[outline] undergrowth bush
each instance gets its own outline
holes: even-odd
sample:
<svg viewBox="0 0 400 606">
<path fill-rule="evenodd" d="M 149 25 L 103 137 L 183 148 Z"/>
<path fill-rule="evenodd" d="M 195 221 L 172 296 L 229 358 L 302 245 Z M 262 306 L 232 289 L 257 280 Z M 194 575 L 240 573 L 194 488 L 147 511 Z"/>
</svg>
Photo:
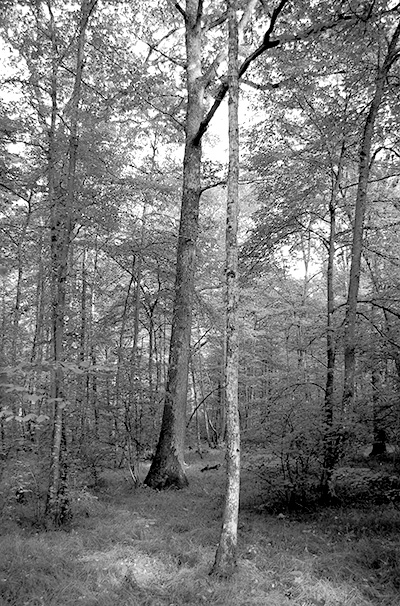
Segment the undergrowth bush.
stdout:
<svg viewBox="0 0 400 606">
<path fill-rule="evenodd" d="M 300 447 L 301 441 L 293 453 L 267 454 L 265 449 L 253 447 L 251 451 L 244 449 L 243 460 L 243 469 L 251 473 L 262 486 L 262 503 L 259 508 L 272 512 L 286 511 L 291 512 L 298 511 L 311 512 L 326 504 L 321 502 L 321 482 L 322 466 L 316 452 L 311 451 L 306 455 Z M 339 467 L 334 471 L 330 483 L 331 500 L 330 505 L 341 506 L 381 504 L 390 504 L 400 508 L 400 476 L 392 460 L 385 462 L 383 460 L 368 462 L 362 459 L 362 465 L 353 466 L 349 465 Z"/>
<path fill-rule="evenodd" d="M 43 520 L 44 502 L 44 498 L 46 491 L 46 478 L 44 467 L 37 453 L 33 452 L 23 452 L 9 460 L 0 485 L 0 491 L 2 495 L 1 508 L 1 515 L 3 519 L 15 520 L 23 525 L 41 526 Z"/>
<path fill-rule="evenodd" d="M 341 503 L 352 503 L 357 502 L 370 504 L 374 503 L 387 503 L 400 504 L 400 477 L 393 473 L 391 469 L 384 469 L 376 471 L 363 467 L 343 467 L 336 470 L 333 475 L 332 482 L 332 488 L 335 495 Z"/>
<path fill-rule="evenodd" d="M 89 517 L 103 511 L 103 508 L 98 497 L 90 492 L 87 487 L 83 486 L 68 491 L 73 518 L 81 516 Z"/>
</svg>

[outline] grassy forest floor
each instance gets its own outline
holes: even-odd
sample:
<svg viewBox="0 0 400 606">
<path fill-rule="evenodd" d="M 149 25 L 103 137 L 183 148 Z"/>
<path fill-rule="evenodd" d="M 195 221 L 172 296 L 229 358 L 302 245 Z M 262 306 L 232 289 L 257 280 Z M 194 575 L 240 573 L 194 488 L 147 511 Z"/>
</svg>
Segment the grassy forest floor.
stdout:
<svg viewBox="0 0 400 606">
<path fill-rule="evenodd" d="M 156 492 L 144 487 L 134 488 L 126 472 L 103 472 L 100 490 L 95 493 L 82 489 L 74 501 L 75 517 L 69 532 L 45 532 L 28 525 L 28 512 L 21 509 L 19 524 L 10 518 L 3 518 L 0 528 L 0 604 L 16 606 L 179 606 L 183 605 L 248 606 L 400 606 L 400 509 L 393 504 L 353 508 L 338 508 L 291 514 L 267 511 L 264 505 L 269 486 L 252 469 L 251 459 L 244 452 L 241 509 L 240 513 L 237 575 L 230 581 L 217 580 L 209 576 L 219 538 L 224 490 L 223 451 L 211 450 L 201 460 L 197 453 L 189 452 L 187 473 L 190 481 L 190 487 L 181 491 Z M 218 465 L 218 469 L 200 470 Z"/>
</svg>

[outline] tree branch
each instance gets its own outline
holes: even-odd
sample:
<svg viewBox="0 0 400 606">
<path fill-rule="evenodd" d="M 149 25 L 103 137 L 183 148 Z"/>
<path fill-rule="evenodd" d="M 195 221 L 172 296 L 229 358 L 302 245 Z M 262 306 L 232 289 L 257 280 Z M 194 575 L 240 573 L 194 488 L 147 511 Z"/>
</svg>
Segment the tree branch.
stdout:
<svg viewBox="0 0 400 606">
<path fill-rule="evenodd" d="M 364 299 L 358 299 L 357 303 L 365 303 L 369 304 L 374 307 L 376 307 L 388 313 L 393 315 L 397 318 L 400 319 L 400 313 L 390 308 L 383 304 L 377 302 L 371 299 L 367 299 L 363 300 Z M 356 313 L 361 314 L 360 310 Z"/>
<path fill-rule="evenodd" d="M 190 424 L 193 417 L 197 411 L 201 406 L 211 395 L 217 391 L 220 387 L 218 386 L 211 391 L 204 397 L 202 399 L 198 405 L 196 406 L 187 422 L 186 427 L 188 428 Z"/>
<path fill-rule="evenodd" d="M 196 17 L 196 25 L 199 23 L 203 15 L 203 0 L 198 0 L 197 14 Z"/>
<path fill-rule="evenodd" d="M 209 67 L 203 77 L 203 83 L 205 88 L 210 84 L 211 80 L 217 72 L 219 66 L 227 57 L 227 50 L 221 50 L 217 55 L 214 60 Z M 249 0 L 249 1 L 243 14 L 238 25 L 238 33 L 239 37 L 241 37 L 248 22 L 250 18 L 251 13 L 257 2 L 257 0 Z M 226 18 L 228 13 L 224 13 L 219 19 L 221 20 L 221 24 Z"/>
<path fill-rule="evenodd" d="M 178 11 L 183 17 L 186 23 L 187 17 L 187 15 L 185 11 L 179 3 L 180 2 L 175 2 L 171 0 L 170 1 L 170 2 Z"/>
<path fill-rule="evenodd" d="M 262 44 L 243 61 L 239 69 L 239 80 L 244 75 L 252 63 L 261 55 L 267 51 L 280 45 L 287 42 L 304 40 L 311 36 L 333 28 L 345 21 L 349 23 L 355 23 L 358 19 L 351 15 L 340 15 L 332 21 L 325 23 L 316 24 L 296 34 L 288 34 L 272 40 L 270 38 L 280 13 L 288 2 L 288 0 L 281 0 L 278 6 L 274 9 L 268 29 L 265 33 Z M 228 90 L 228 84 L 226 76 L 225 76 L 215 96 L 214 102 L 200 125 L 199 129 L 194 139 L 194 144 L 198 145 L 201 139 L 205 133 L 215 113 L 225 97 Z"/>
<path fill-rule="evenodd" d="M 269 83 L 263 84 L 254 82 L 247 79 L 242 79 L 241 82 L 246 85 L 257 90 L 265 91 L 268 90 L 274 90 L 278 88 L 283 83 Z"/>
<path fill-rule="evenodd" d="M 207 31 L 225 22 L 227 18 L 227 11 L 225 10 L 222 14 L 211 22 L 207 24 L 206 25 L 205 30 Z"/>
<path fill-rule="evenodd" d="M 181 28 L 175 27 L 168 32 L 163 36 L 155 43 L 153 44 L 149 42 L 143 41 L 148 45 L 150 50 L 144 62 L 145 65 L 148 61 L 153 51 L 156 51 L 169 60 L 174 63 L 180 66 L 180 67 L 184 67 L 184 64 L 172 59 L 168 56 L 158 49 L 158 47 L 162 42 L 170 37 L 170 36 L 174 34 Z"/>
</svg>

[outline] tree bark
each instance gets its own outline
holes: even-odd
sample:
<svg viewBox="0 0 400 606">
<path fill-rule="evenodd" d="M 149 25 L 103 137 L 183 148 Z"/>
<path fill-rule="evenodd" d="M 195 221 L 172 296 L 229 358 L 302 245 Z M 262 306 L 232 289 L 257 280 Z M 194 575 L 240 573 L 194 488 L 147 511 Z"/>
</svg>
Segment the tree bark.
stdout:
<svg viewBox="0 0 400 606">
<path fill-rule="evenodd" d="M 237 245 L 239 158 L 239 136 L 238 113 L 239 95 L 238 72 L 238 45 L 237 0 L 231 0 L 228 4 L 229 34 L 229 73 L 229 159 L 226 236 L 226 348 L 225 378 L 226 402 L 226 466 L 227 482 L 221 535 L 212 572 L 215 576 L 228 577 L 232 575 L 236 567 L 237 526 L 238 522 L 240 482 L 240 433 L 238 403 L 238 380 L 239 358 L 238 335 L 238 256 Z"/>
<path fill-rule="evenodd" d="M 323 470 L 321 482 L 321 497 L 323 502 L 329 500 L 329 485 L 335 463 L 334 407 L 335 366 L 336 358 L 336 339 L 334 321 L 334 310 L 335 306 L 334 285 L 336 222 L 336 207 L 342 174 L 344 158 L 345 146 L 344 140 L 342 143 L 337 172 L 335 175 L 329 202 L 329 211 L 330 227 L 328 244 L 327 275 L 327 303 L 326 352 L 327 368 L 324 407 L 324 422 L 323 443 L 324 451 Z"/>
<path fill-rule="evenodd" d="M 187 66 L 186 75 L 187 94 L 186 137 L 183 170 L 183 190 L 176 267 L 175 292 L 168 372 L 161 432 L 154 459 L 144 483 L 151 487 L 161 489 L 173 486 L 180 489 L 189 484 L 183 467 L 189 361 L 196 246 L 198 231 L 199 204 L 201 191 L 200 171 L 201 167 L 201 140 L 195 141 L 203 115 L 204 95 L 204 87 L 201 68 L 201 34 L 202 0 L 188 0 L 185 13 Z"/>
<path fill-rule="evenodd" d="M 133 331 L 133 340 L 130 359 L 129 386 L 129 423 L 127 427 L 129 433 L 128 438 L 130 444 L 134 444 L 129 449 L 129 458 L 128 462 L 132 474 L 138 484 L 140 475 L 139 470 L 140 443 L 142 439 L 141 414 L 141 406 L 142 398 L 140 393 L 141 387 L 141 383 L 139 379 L 140 369 L 140 357 L 138 349 L 140 313 L 142 304 L 141 301 L 140 292 L 142 277 L 143 253 L 146 243 L 147 202 L 145 199 L 142 213 L 140 243 L 136 258 L 136 284 L 134 298 Z"/>
<path fill-rule="evenodd" d="M 60 527 L 69 517 L 69 510 L 65 487 L 61 485 L 62 464 L 65 459 L 62 455 L 63 417 L 64 401 L 63 376 L 60 364 L 62 360 L 62 342 L 64 318 L 65 293 L 63 260 L 61 256 L 63 235 L 63 225 L 60 206 L 56 193 L 56 136 L 58 105 L 57 95 L 58 73 L 58 61 L 54 19 L 49 5 L 50 15 L 52 54 L 52 68 L 50 88 L 51 104 L 51 121 L 49 130 L 48 165 L 48 195 L 50 210 L 51 247 L 51 289 L 52 311 L 52 355 L 54 366 L 52 373 L 51 390 L 51 398 L 54 403 L 52 448 L 51 455 L 50 480 L 47 495 L 45 511 L 45 523 L 48 528 Z"/>
<path fill-rule="evenodd" d="M 71 516 L 67 487 L 67 451 L 64 411 L 66 405 L 64 379 L 62 365 L 64 358 L 64 332 L 68 261 L 73 223 L 73 214 L 78 143 L 78 116 L 81 93 L 82 74 L 84 63 L 84 51 L 86 30 L 89 18 L 98 0 L 82 0 L 77 53 L 76 73 L 70 104 L 70 131 L 68 153 L 68 165 L 66 179 L 66 193 L 56 190 L 55 182 L 56 176 L 56 133 L 58 108 L 57 95 L 59 61 L 55 23 L 49 0 L 48 5 L 50 16 L 50 29 L 52 52 L 52 66 L 50 92 L 51 100 L 51 122 L 49 132 L 48 165 L 48 193 L 50 209 L 52 277 L 52 328 L 53 362 L 52 399 L 54 403 L 53 432 L 50 478 L 45 511 L 45 522 L 48 528 L 56 528 L 68 522 Z"/>
<path fill-rule="evenodd" d="M 15 302 L 13 316 L 13 326 L 12 349 L 11 362 L 14 366 L 17 362 L 19 353 L 19 349 L 21 309 L 22 288 L 23 280 L 23 253 L 25 246 L 25 240 L 32 212 L 31 200 L 33 195 L 31 191 L 28 199 L 26 200 L 27 206 L 26 216 L 22 227 L 21 234 L 18 240 L 16 255 L 18 266 Z"/>
<path fill-rule="evenodd" d="M 354 220 L 351 263 L 344 329 L 344 380 L 342 400 L 342 407 L 344 411 L 348 410 L 354 400 L 355 377 L 356 365 L 355 350 L 357 303 L 359 289 L 361 265 L 361 258 L 363 246 L 363 235 L 365 211 L 366 207 L 371 158 L 371 148 L 378 112 L 383 96 L 389 72 L 393 64 L 399 57 L 399 52 L 397 46 L 400 34 L 400 23 L 398 23 L 389 44 L 387 54 L 377 73 L 374 95 L 371 102 L 363 131 L 359 156 L 359 171 Z"/>
<path fill-rule="evenodd" d="M 43 336 L 44 328 L 45 306 L 45 281 L 44 274 L 43 251 L 43 233 L 42 226 L 40 224 L 38 240 L 38 259 L 37 263 L 38 267 L 37 272 L 37 278 L 35 300 L 35 326 L 30 359 L 31 363 L 33 364 L 41 362 L 43 354 Z"/>
</svg>

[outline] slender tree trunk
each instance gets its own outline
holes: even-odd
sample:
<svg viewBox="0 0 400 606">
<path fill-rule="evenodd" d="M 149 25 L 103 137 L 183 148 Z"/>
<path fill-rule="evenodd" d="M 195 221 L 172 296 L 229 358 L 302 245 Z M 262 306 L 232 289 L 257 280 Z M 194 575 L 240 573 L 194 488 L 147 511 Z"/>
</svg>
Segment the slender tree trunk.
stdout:
<svg viewBox="0 0 400 606">
<path fill-rule="evenodd" d="M 239 359 L 238 336 L 238 263 L 237 240 L 239 159 L 239 138 L 238 115 L 239 92 L 238 77 L 238 47 L 237 0 L 230 0 L 228 4 L 229 38 L 229 161 L 226 238 L 226 361 L 225 369 L 226 401 L 226 442 L 227 482 L 221 535 L 212 572 L 216 576 L 230 577 L 236 568 L 237 527 L 238 521 L 240 481 L 240 434 L 238 404 L 238 377 Z"/>
<path fill-rule="evenodd" d="M 195 417 L 196 433 L 196 441 L 197 451 L 202 459 L 201 438 L 199 416 L 198 394 L 197 385 L 194 366 L 194 358 L 192 354 L 190 364 L 191 378 L 193 393 L 193 404 Z"/>
<path fill-rule="evenodd" d="M 58 109 L 57 94 L 58 62 L 54 19 L 51 12 L 51 31 L 53 60 L 51 79 L 51 122 L 49 132 L 48 171 L 48 193 L 50 209 L 51 243 L 51 288 L 52 310 L 52 355 L 54 366 L 52 373 L 51 390 L 51 398 L 54 403 L 53 426 L 50 478 L 45 511 L 45 519 L 47 527 L 58 527 L 69 519 L 69 506 L 65 487 L 61 482 L 62 470 L 64 459 L 62 449 L 64 429 L 63 423 L 64 397 L 62 369 L 60 365 L 62 358 L 62 345 L 65 297 L 65 280 L 62 253 L 65 226 L 55 188 L 56 174 L 56 134 Z"/>
<path fill-rule="evenodd" d="M 89 306 L 88 347 L 90 354 L 91 365 L 95 367 L 97 363 L 96 348 L 93 338 L 93 330 L 95 310 L 96 281 L 98 266 L 98 252 L 97 239 L 96 237 L 93 265 L 93 274 L 90 285 L 89 292 Z M 96 371 L 94 370 L 91 375 L 90 390 L 90 397 L 89 397 L 91 408 L 93 412 L 94 433 L 97 440 L 99 437 L 99 405 L 98 400 L 97 377 Z"/>
<path fill-rule="evenodd" d="M 381 455 L 386 453 L 386 445 L 387 435 L 384 426 L 384 410 L 382 410 L 382 405 L 380 393 L 382 388 L 381 373 L 379 367 L 379 360 L 376 360 L 376 364 L 374 364 L 371 375 L 372 396 L 373 412 L 373 445 L 371 453 L 371 456 Z"/>
<path fill-rule="evenodd" d="M 129 444 L 130 424 L 130 401 L 122 398 L 121 395 L 121 385 L 124 374 L 125 366 L 124 343 L 126 328 L 128 317 L 129 303 L 131 296 L 132 287 L 134 282 L 134 274 L 136 263 L 136 256 L 133 254 L 131 273 L 124 301 L 124 306 L 122 316 L 117 355 L 117 367 L 115 387 L 115 409 L 114 413 L 117 417 L 121 408 L 124 407 L 125 444 Z"/>
<path fill-rule="evenodd" d="M 36 314 L 34 335 L 33 340 L 30 360 L 32 364 L 40 362 L 43 356 L 43 342 L 44 338 L 43 334 L 44 330 L 45 304 L 45 283 L 43 257 L 43 236 L 42 229 L 40 229 L 38 247 L 38 264 L 36 290 L 35 301 L 35 310 Z"/>
<path fill-rule="evenodd" d="M 336 343 L 334 327 L 334 270 L 335 248 L 336 220 L 336 204 L 333 195 L 329 204 L 330 230 L 328 248 L 327 277 L 327 320 L 326 347 L 327 367 L 326 382 L 324 404 L 324 452 L 323 475 L 321 484 L 322 500 L 328 499 L 330 474 L 333 469 L 334 450 L 333 439 L 334 399 L 334 382 L 336 351 Z"/>
<path fill-rule="evenodd" d="M 211 446 L 209 427 L 209 423 L 207 409 L 207 405 L 205 395 L 204 377 L 203 364 L 202 353 L 200 348 L 198 354 L 198 366 L 200 386 L 200 397 L 203 404 L 203 414 L 206 438 L 208 445 Z M 200 331 L 198 325 L 198 335 L 200 338 Z M 195 418 L 198 419 L 200 426 L 200 418 L 199 416 Z"/>
<path fill-rule="evenodd" d="M 381 394 L 384 371 L 384 365 L 382 364 L 385 354 L 381 349 L 376 347 L 376 333 L 373 332 L 370 347 L 373 352 L 372 357 L 371 383 L 372 391 L 372 404 L 373 408 L 372 413 L 373 419 L 373 445 L 370 457 L 371 456 L 381 455 L 386 453 L 386 446 L 387 436 L 385 418 L 387 411 Z M 375 268 L 374 272 L 370 266 L 372 282 L 377 295 L 379 298 L 379 287 L 375 279 L 374 274 L 379 276 L 379 268 Z M 379 326 L 379 321 L 375 307 L 371 306 L 370 321 L 375 326 Z M 379 332 L 384 333 L 386 327 L 382 326 Z M 384 319 L 386 326 L 387 333 L 387 318 L 384 313 Z"/>
<path fill-rule="evenodd" d="M 133 432 L 130 436 L 131 440 L 133 439 L 133 448 L 131 448 L 131 459 L 130 464 L 137 482 L 139 481 L 140 449 L 139 445 L 142 439 L 141 434 L 141 405 L 142 399 L 140 391 L 142 384 L 139 377 L 140 371 L 140 359 L 138 347 L 140 314 L 141 308 L 141 304 L 140 287 L 142 278 L 143 253 L 146 243 L 147 200 L 143 206 L 139 249 L 136 258 L 136 283 L 134 303 L 133 330 L 133 342 L 131 351 L 130 368 L 130 389 L 129 394 L 130 410 L 130 414 L 134 416 Z"/>
<path fill-rule="evenodd" d="M 117 412 L 120 408 L 121 404 L 121 385 L 124 367 L 124 343 L 127 319 L 128 317 L 129 301 L 131 297 L 131 292 L 134 281 L 134 273 L 136 261 L 136 257 L 134 254 L 132 261 L 132 267 L 126 293 L 124 301 L 124 304 L 121 322 L 121 326 L 118 343 L 117 358 L 117 366 L 115 384 L 115 403 Z"/>
<path fill-rule="evenodd" d="M 209 447 L 213 447 L 215 443 L 211 440 L 210 433 L 210 423 L 208 415 L 207 405 L 205 401 L 203 404 L 204 423 L 205 425 L 206 436 L 207 442 Z"/>
<path fill-rule="evenodd" d="M 76 72 L 70 104 L 70 132 L 68 154 L 68 171 L 66 177 L 66 195 L 57 190 L 55 186 L 56 160 L 57 92 L 59 61 L 55 23 L 50 0 L 48 0 L 52 49 L 51 98 L 52 107 L 49 134 L 48 175 L 48 191 L 50 207 L 52 274 L 52 327 L 53 359 L 54 365 L 52 387 L 52 399 L 54 403 L 54 418 L 50 478 L 45 511 L 45 519 L 47 527 L 58 527 L 69 521 L 70 513 L 67 486 L 67 450 L 64 411 L 66 405 L 64 379 L 61 363 L 64 359 L 64 329 L 69 250 L 73 224 L 73 214 L 78 141 L 78 117 L 84 59 L 85 34 L 90 15 L 94 8 L 97 0 L 82 0 L 77 55 Z"/>
<path fill-rule="evenodd" d="M 383 96 L 390 68 L 399 57 L 397 46 L 400 34 L 400 24 L 399 22 L 389 44 L 387 53 L 382 65 L 378 70 L 375 82 L 375 92 L 370 105 L 363 132 L 359 156 L 359 171 L 354 220 L 351 263 L 346 312 L 344 327 L 344 340 L 345 344 L 344 357 L 344 381 L 342 401 L 342 407 L 344 411 L 348 410 L 354 399 L 355 377 L 356 364 L 355 351 L 357 304 L 359 288 L 363 242 L 364 221 L 371 164 L 371 149 L 377 115 Z"/>
<path fill-rule="evenodd" d="M 155 411 L 155 401 L 154 378 L 154 365 L 155 345 L 156 341 L 155 337 L 154 318 L 155 307 L 156 303 L 149 306 L 148 315 L 149 327 L 148 325 L 149 339 L 148 364 L 148 394 L 149 412 L 153 421 L 153 427 L 154 429 Z"/>
<path fill-rule="evenodd" d="M 87 351 L 87 282 L 86 259 L 86 250 L 84 246 L 82 253 L 81 276 L 81 291 L 80 295 L 81 303 L 81 312 L 79 336 L 79 346 L 77 360 L 78 365 L 85 362 Z M 81 445 L 84 441 L 89 425 L 89 420 L 88 416 L 89 412 L 88 403 L 88 375 L 86 371 L 85 374 L 78 375 L 76 379 L 76 406 L 79 412 L 80 424 L 80 435 L 76 432 L 75 438 Z"/>
<path fill-rule="evenodd" d="M 22 287 L 23 281 L 23 253 L 25 245 L 25 240 L 32 212 L 31 200 L 32 198 L 32 191 L 26 201 L 28 206 L 25 219 L 23 225 L 21 234 L 19 238 L 17 249 L 17 258 L 18 266 L 16 292 L 13 319 L 12 357 L 11 358 L 14 366 L 17 362 L 19 351 L 19 341 L 21 310 Z"/>
<path fill-rule="evenodd" d="M 336 230 L 336 205 L 342 176 L 345 148 L 345 144 L 343 140 L 338 163 L 337 174 L 332 169 L 333 181 L 331 196 L 329 202 L 329 223 L 330 227 L 328 244 L 327 273 L 327 317 L 326 348 L 327 368 L 324 407 L 324 453 L 323 470 L 321 482 L 321 497 L 323 502 L 329 500 L 329 485 L 335 463 L 334 406 L 335 369 L 336 355 L 336 339 L 334 321 L 335 298 L 334 291 L 335 250 Z"/>
</svg>

